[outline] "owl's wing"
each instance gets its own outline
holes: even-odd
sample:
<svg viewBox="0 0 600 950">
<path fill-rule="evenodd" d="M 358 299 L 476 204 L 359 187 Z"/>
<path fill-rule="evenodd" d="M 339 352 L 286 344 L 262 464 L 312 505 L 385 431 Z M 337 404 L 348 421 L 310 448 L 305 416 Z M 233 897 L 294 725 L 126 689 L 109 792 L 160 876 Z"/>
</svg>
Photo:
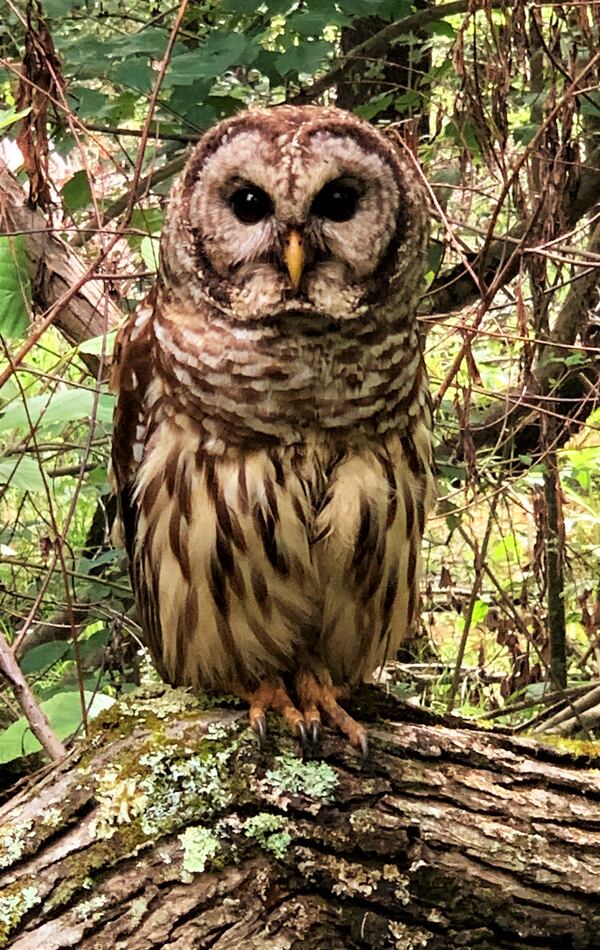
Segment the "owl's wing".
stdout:
<svg viewBox="0 0 600 950">
<path fill-rule="evenodd" d="M 118 501 L 125 546 L 131 559 L 135 530 L 136 513 L 133 498 L 133 486 L 137 470 L 142 457 L 146 418 L 146 396 L 152 377 L 153 336 L 151 319 L 154 307 L 153 294 L 133 313 L 116 338 L 111 371 L 110 387 L 117 397 L 114 416 L 111 478 Z"/>
<path fill-rule="evenodd" d="M 156 297 L 153 292 L 134 313 L 117 335 L 112 364 L 110 385 L 117 398 L 115 409 L 110 479 L 118 502 L 118 522 L 113 529 L 114 542 L 125 546 L 129 557 L 131 580 L 148 645 L 160 666 L 158 646 L 161 640 L 158 612 L 151 585 L 148 585 L 137 555 L 135 542 L 137 529 L 138 507 L 135 497 L 135 479 L 142 458 L 148 422 L 147 394 L 155 375 L 154 361 L 155 343 L 152 322 Z"/>
</svg>

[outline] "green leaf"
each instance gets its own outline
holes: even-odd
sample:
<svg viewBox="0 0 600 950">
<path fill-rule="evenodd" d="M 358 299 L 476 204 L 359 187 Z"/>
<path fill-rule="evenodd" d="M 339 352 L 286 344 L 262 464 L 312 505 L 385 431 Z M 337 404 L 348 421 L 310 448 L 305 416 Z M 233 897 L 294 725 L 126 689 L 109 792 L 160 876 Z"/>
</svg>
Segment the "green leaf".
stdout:
<svg viewBox="0 0 600 950">
<path fill-rule="evenodd" d="M 112 355 L 117 332 L 116 330 L 87 340 L 80 344 L 77 348 L 77 352 L 93 355 L 103 355 L 107 356 Z"/>
<path fill-rule="evenodd" d="M 335 7 L 331 6 L 318 10 L 296 12 L 286 20 L 286 32 L 293 32 L 307 37 L 312 36 L 320 37 L 326 27 L 331 25 L 344 26 L 350 24 L 351 20 L 342 13 L 336 11 Z"/>
<path fill-rule="evenodd" d="M 527 124 L 515 129 L 513 134 L 516 141 L 526 146 L 530 143 L 538 131 L 539 126 L 535 124 Z"/>
<path fill-rule="evenodd" d="M 240 16 L 247 15 L 256 14 L 258 6 L 261 5 L 255 0 L 222 0 L 220 7 L 222 12 L 236 14 Z"/>
<path fill-rule="evenodd" d="M 0 458 L 0 485 L 10 484 L 12 488 L 27 491 L 45 491 L 45 485 L 38 461 L 28 456 L 15 456 Z"/>
<path fill-rule="evenodd" d="M 69 88 L 69 93 L 71 105 L 80 117 L 85 118 L 96 118 L 102 111 L 108 101 L 108 97 L 102 92 L 96 89 L 92 89 L 79 84 L 71 84 Z"/>
<path fill-rule="evenodd" d="M 276 65 L 282 77 L 289 74 L 312 74 L 324 64 L 333 47 L 331 43 L 321 40 L 305 41 L 300 45 L 293 46 L 277 58 Z"/>
<path fill-rule="evenodd" d="M 40 705 L 49 720 L 52 729 L 59 739 L 65 739 L 78 729 L 82 722 L 81 703 L 79 691 L 59 693 Z M 37 751 L 42 747 L 30 730 L 26 717 L 21 717 L 16 722 L 0 733 L 0 762 L 8 762 L 23 755 L 27 755 Z M 86 690 L 84 697 L 90 720 L 102 711 L 111 707 L 115 700 L 101 693 L 95 694 Z"/>
<path fill-rule="evenodd" d="M 456 30 L 450 23 L 445 20 L 440 20 L 427 24 L 424 28 L 426 31 L 438 36 L 448 37 L 454 39 L 456 35 Z"/>
<path fill-rule="evenodd" d="M 13 337 L 22 334 L 28 328 L 32 294 L 28 270 L 28 261 L 24 235 L 11 236 L 0 236 L 0 336 Z"/>
<path fill-rule="evenodd" d="M 598 117 L 600 114 L 600 93 L 589 91 L 584 98 L 582 95 L 579 101 L 579 107 L 581 114 Z"/>
<path fill-rule="evenodd" d="M 155 78 L 155 74 L 145 58 L 141 57 L 133 57 L 120 63 L 111 73 L 109 78 L 113 81 L 142 92 L 147 92 L 152 88 Z"/>
<path fill-rule="evenodd" d="M 149 235 L 159 232 L 162 228 L 164 220 L 164 214 L 162 210 L 158 208 L 147 208 L 145 209 L 135 209 L 131 216 L 130 225 L 131 229 L 142 232 Z M 133 249 L 139 249 L 144 236 L 141 234 L 130 234 L 127 239 L 129 246 Z"/>
<path fill-rule="evenodd" d="M 379 113 L 386 110 L 394 100 L 394 95 L 391 93 L 383 93 L 374 97 L 366 103 L 359 105 L 354 108 L 354 112 L 361 118 L 366 120 L 370 120 Z"/>
<path fill-rule="evenodd" d="M 202 78 L 222 78 L 222 74 L 235 65 L 250 65 L 258 56 L 260 49 L 256 40 L 252 40 L 237 32 L 225 33 L 213 32 L 199 49 L 179 55 L 172 59 L 170 68 L 165 78 L 165 87 L 176 85 L 188 85 Z"/>
<path fill-rule="evenodd" d="M 0 129 L 6 128 L 27 115 L 31 111 L 31 107 L 27 107 L 27 108 L 17 112 L 15 106 L 7 110 L 0 111 Z"/>
<path fill-rule="evenodd" d="M 0 431 L 29 427 L 29 419 L 33 426 L 44 426 L 53 424 L 79 421 L 90 418 L 94 412 L 95 394 L 88 390 L 69 389 L 56 392 L 49 399 L 47 395 L 32 397 L 27 400 L 27 408 L 21 403 L 7 409 L 0 418 Z M 113 418 L 114 396 L 102 392 L 97 398 L 95 418 L 98 422 L 109 425 Z"/>
<path fill-rule="evenodd" d="M 148 270 L 155 271 L 158 269 L 159 253 L 159 243 L 157 240 L 150 237 L 146 237 L 142 239 L 140 246 L 140 252 L 145 265 Z"/>
<path fill-rule="evenodd" d="M 485 620 L 489 611 L 489 606 L 484 601 L 477 599 L 474 604 L 472 612 L 471 621 L 473 626 Z"/>
<path fill-rule="evenodd" d="M 168 33 L 163 29 L 156 27 L 146 27 L 141 30 L 119 38 L 113 38 L 112 47 L 114 52 L 119 58 L 139 54 L 146 54 L 155 59 L 162 57 L 168 38 Z M 178 49 L 184 49 L 183 44 L 177 44 L 174 49 L 175 55 Z"/>
<path fill-rule="evenodd" d="M 386 19 L 392 19 L 397 20 L 402 19 L 407 16 L 412 12 L 412 0 L 339 0 L 338 6 L 343 12 L 355 17 L 362 17 L 377 16 Z"/>
<path fill-rule="evenodd" d="M 92 196 L 87 173 L 83 170 L 79 170 L 73 176 L 61 189 L 61 193 L 65 208 L 70 214 L 87 207 L 91 204 Z"/>
<path fill-rule="evenodd" d="M 25 653 L 20 662 L 20 666 L 23 673 L 27 675 L 39 672 L 53 665 L 72 651 L 72 644 L 68 641 L 52 641 L 32 648 Z"/>
<path fill-rule="evenodd" d="M 70 11 L 78 0 L 44 0 L 44 13 L 50 18 L 55 18 L 63 16 Z"/>
</svg>

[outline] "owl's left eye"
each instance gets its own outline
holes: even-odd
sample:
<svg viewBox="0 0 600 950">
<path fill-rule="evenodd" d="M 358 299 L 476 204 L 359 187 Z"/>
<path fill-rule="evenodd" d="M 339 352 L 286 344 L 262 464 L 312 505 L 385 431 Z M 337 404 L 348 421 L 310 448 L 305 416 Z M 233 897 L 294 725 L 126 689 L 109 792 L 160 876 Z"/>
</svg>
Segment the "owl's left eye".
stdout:
<svg viewBox="0 0 600 950">
<path fill-rule="evenodd" d="M 271 214 L 273 210 L 273 206 L 270 198 L 262 189 L 252 186 L 238 188 L 231 196 L 230 203 L 233 211 L 238 220 L 246 224 L 252 224 L 257 223 Z"/>
<path fill-rule="evenodd" d="M 338 181 L 332 181 L 325 185 L 313 201 L 312 212 L 319 216 L 339 223 L 349 221 L 355 214 L 360 196 L 356 188 Z"/>
</svg>

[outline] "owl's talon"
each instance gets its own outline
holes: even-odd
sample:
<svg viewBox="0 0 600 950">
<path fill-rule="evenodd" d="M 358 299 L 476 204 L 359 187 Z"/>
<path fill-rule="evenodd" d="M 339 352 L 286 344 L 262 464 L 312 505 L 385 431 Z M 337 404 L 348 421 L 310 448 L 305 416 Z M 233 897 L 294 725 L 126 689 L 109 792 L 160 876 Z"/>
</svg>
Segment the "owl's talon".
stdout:
<svg viewBox="0 0 600 950">
<path fill-rule="evenodd" d="M 304 751 L 308 750 L 308 737 L 306 727 L 303 721 L 299 721 L 296 726 L 296 730 L 297 736 Z"/>
<path fill-rule="evenodd" d="M 235 687 L 235 693 L 250 704 L 249 715 L 251 726 L 258 735 L 261 750 L 265 745 L 267 731 L 266 722 L 266 712 L 271 710 L 277 713 L 283 718 L 292 734 L 300 739 L 304 748 L 307 743 L 307 733 L 302 713 L 295 707 L 279 677 L 262 680 L 256 689 L 250 690 L 237 683 Z"/>
<path fill-rule="evenodd" d="M 312 744 L 315 745 L 320 741 L 321 735 L 321 723 L 319 719 L 312 719 L 310 723 L 310 736 Z"/>
<path fill-rule="evenodd" d="M 257 733 L 260 750 L 264 750 L 266 744 L 267 730 L 265 717 L 261 715 L 255 717 L 254 721 L 251 723 L 253 730 Z"/>
<path fill-rule="evenodd" d="M 331 678 L 324 672 L 319 679 L 313 671 L 303 670 L 298 675 L 295 682 L 296 691 L 298 695 L 300 708 L 304 711 L 305 719 L 309 724 L 313 743 L 317 743 L 320 733 L 321 712 L 331 726 L 336 728 L 349 739 L 351 745 L 362 753 L 364 759 L 368 754 L 368 743 L 366 730 L 357 722 L 338 704 L 342 690 L 331 682 Z"/>
<path fill-rule="evenodd" d="M 360 749 L 361 753 L 363 759 L 367 759 L 369 755 L 369 748 L 368 737 L 366 731 L 359 734 L 358 739 Z"/>
</svg>

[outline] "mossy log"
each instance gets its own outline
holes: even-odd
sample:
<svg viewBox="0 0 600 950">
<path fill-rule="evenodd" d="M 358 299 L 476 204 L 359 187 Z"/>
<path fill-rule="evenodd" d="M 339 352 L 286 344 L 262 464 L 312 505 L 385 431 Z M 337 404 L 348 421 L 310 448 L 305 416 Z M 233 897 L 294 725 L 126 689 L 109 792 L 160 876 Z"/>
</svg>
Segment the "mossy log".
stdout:
<svg viewBox="0 0 600 950">
<path fill-rule="evenodd" d="M 590 743 L 557 748 L 474 728 L 402 705 L 375 688 L 363 691 L 352 710 L 369 725 L 371 753 L 365 762 L 340 738 L 327 732 L 318 757 L 303 759 L 296 743 L 274 724 L 266 750 L 260 751 L 243 710 L 233 707 L 208 708 L 188 693 L 160 688 L 116 704 L 94 723 L 90 739 L 77 743 L 68 758 L 13 795 L 0 812 L 0 944 L 20 950 L 50 950 L 72 946 L 97 950 L 224 948 L 445 948 L 600 948 L 600 797 L 599 746 Z"/>
</svg>

